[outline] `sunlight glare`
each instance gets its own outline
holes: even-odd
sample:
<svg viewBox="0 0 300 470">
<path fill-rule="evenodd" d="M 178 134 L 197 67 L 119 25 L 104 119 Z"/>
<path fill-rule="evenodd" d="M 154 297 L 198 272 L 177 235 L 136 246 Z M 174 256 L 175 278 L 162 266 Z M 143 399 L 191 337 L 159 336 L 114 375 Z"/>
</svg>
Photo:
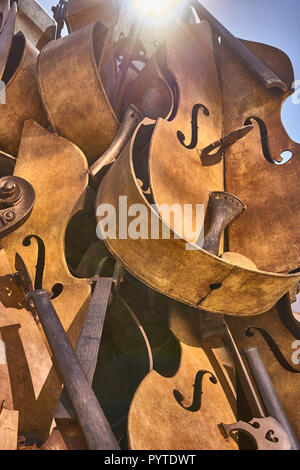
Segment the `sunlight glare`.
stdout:
<svg viewBox="0 0 300 470">
<path fill-rule="evenodd" d="M 173 9 L 177 7 L 183 0 L 133 0 L 134 5 L 144 16 L 161 17 L 166 16 L 171 13 Z"/>
</svg>

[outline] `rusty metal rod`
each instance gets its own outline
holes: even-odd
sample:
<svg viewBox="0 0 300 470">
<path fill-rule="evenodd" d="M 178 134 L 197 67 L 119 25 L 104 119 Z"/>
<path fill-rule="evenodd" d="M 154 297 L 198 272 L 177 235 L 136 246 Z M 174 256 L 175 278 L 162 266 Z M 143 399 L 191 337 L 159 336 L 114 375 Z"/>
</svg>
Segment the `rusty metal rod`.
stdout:
<svg viewBox="0 0 300 470">
<path fill-rule="evenodd" d="M 72 403 L 78 420 L 90 450 L 119 450 L 119 446 L 112 431 L 101 407 L 82 369 L 70 342 L 56 312 L 50 299 L 49 294 L 45 289 L 31 291 L 28 295 L 29 301 L 32 300 L 54 357 L 57 369 L 62 378 L 69 397 Z"/>
<path fill-rule="evenodd" d="M 274 386 L 258 352 L 258 347 L 252 346 L 244 349 L 245 354 L 256 383 L 257 387 L 262 398 L 268 414 L 277 420 L 281 424 L 288 434 L 292 445 L 292 450 L 300 450 L 300 444 L 296 436 L 289 420 L 275 390 Z"/>
</svg>

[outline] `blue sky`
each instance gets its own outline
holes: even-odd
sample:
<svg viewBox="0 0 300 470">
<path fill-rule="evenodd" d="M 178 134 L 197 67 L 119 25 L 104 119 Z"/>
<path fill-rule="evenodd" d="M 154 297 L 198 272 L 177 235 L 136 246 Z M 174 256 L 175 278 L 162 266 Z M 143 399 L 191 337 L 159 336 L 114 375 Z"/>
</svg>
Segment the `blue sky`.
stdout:
<svg viewBox="0 0 300 470">
<path fill-rule="evenodd" d="M 300 81 L 300 28 L 299 24 L 300 16 L 300 0 L 202 0 L 202 4 L 237 37 L 268 44 L 283 50 L 290 58 L 294 67 L 295 79 Z M 296 142 L 300 142 L 300 104 L 293 104 L 291 96 L 284 104 L 282 112 L 282 119 L 288 133 Z M 39 0 L 39 2 L 46 10 L 51 11 L 51 6 L 56 5 L 59 0 Z M 295 308 L 300 314 L 300 297 L 298 303 Z"/>
</svg>

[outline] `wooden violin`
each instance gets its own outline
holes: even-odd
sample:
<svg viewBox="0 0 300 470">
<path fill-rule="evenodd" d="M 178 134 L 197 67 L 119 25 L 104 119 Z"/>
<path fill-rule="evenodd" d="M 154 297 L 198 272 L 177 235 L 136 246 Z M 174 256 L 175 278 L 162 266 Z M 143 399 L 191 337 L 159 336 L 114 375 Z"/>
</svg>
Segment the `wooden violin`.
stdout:
<svg viewBox="0 0 300 470">
<path fill-rule="evenodd" d="M 176 204 L 182 210 L 184 205 L 201 204 L 207 207 L 211 191 L 224 190 L 222 151 L 229 145 L 234 146 L 239 139 L 243 140 L 252 127 L 236 129 L 222 138 L 221 113 L 221 95 L 213 51 L 212 33 L 208 24 L 204 22 L 197 25 L 178 24 L 178 32 L 171 37 L 165 53 L 165 78 L 170 77 L 171 71 L 174 79 L 169 85 L 173 92 L 177 90 L 171 115 L 166 119 L 151 120 L 146 119 L 138 126 L 131 140 L 104 177 L 98 191 L 97 206 L 98 228 L 110 250 L 132 274 L 152 288 L 166 295 L 195 307 L 216 313 L 253 315 L 269 310 L 282 296 L 298 282 L 298 274 L 282 275 L 253 270 L 251 265 L 246 268 L 224 260 L 201 249 L 195 244 L 201 231 L 205 231 L 205 220 L 200 219 L 200 226 L 197 231 L 193 226 L 195 211 L 187 211 L 180 224 L 175 227 L 170 214 L 164 215 L 159 206 L 171 207 Z M 112 237 L 105 235 L 107 218 L 101 216 L 101 206 L 108 203 L 115 207 L 117 220 L 121 220 L 120 196 L 127 196 L 127 207 L 138 204 L 144 207 L 143 216 L 144 232 L 133 239 L 123 234 Z M 187 72 L 193 86 L 185 87 L 185 76 Z M 197 45 L 199 40 L 205 47 L 200 51 Z M 180 48 L 173 47 L 180 36 Z M 182 231 L 183 221 L 188 225 L 188 230 Z M 159 227 L 153 237 L 152 227 Z M 187 68 L 181 68 L 180 57 Z M 198 67 L 193 67 L 198 59 Z"/>
<path fill-rule="evenodd" d="M 235 40 L 233 49 L 233 37 L 195 0 L 193 5 L 200 18 L 208 19 L 219 39 L 215 41 L 214 47 L 219 67 L 219 74 L 222 91 L 222 102 L 224 121 L 224 130 L 225 136 L 240 126 L 251 124 L 256 128 L 236 144 L 225 149 L 224 163 L 225 167 L 225 189 L 241 198 L 248 208 L 236 222 L 229 227 L 228 242 L 230 251 L 237 251 L 253 261 L 259 269 L 276 272 L 296 272 L 299 267 L 299 212 L 296 208 L 299 200 L 299 194 L 296 175 L 299 171 L 299 145 L 291 140 L 283 126 L 281 119 L 281 111 L 283 103 L 293 92 L 294 73 L 290 59 L 281 51 L 273 47 L 249 41 Z M 285 151 L 289 154 L 287 160 L 282 158 Z M 250 56 L 250 63 L 244 60 Z"/>
<path fill-rule="evenodd" d="M 13 270 L 16 252 L 20 254 L 24 260 L 32 277 L 36 279 L 36 288 L 38 288 L 43 273 L 45 289 L 53 293 L 52 301 L 62 324 L 72 344 L 76 344 L 80 330 L 89 302 L 91 287 L 85 280 L 77 279 L 71 275 L 66 262 L 64 240 L 66 228 L 72 215 L 82 207 L 88 180 L 88 170 L 85 156 L 74 144 L 55 134 L 51 134 L 33 121 L 27 121 L 24 127 L 22 139 L 14 174 L 25 179 L 33 186 L 36 196 L 36 202 L 30 217 L 18 230 L 10 234 L 1 241 Z M 20 432 L 34 432 L 43 442 L 48 436 L 50 427 L 60 394 L 61 384 L 53 367 L 49 353 L 39 346 L 42 339 L 39 329 L 35 327 L 30 331 L 31 321 L 25 319 L 32 316 L 31 312 L 23 311 L 24 303 L 20 305 L 13 295 L 9 303 L 15 308 L 8 324 L 21 325 L 20 331 L 16 330 L 8 340 L 10 344 L 20 344 L 18 351 L 19 356 L 17 360 L 11 356 L 8 361 L 14 403 L 18 404 L 17 408 L 20 412 Z M 20 322 L 17 317 L 22 314 L 24 318 Z M 22 388 L 18 385 L 23 382 Z M 73 191 L 69 192 L 71 186 Z"/>
</svg>

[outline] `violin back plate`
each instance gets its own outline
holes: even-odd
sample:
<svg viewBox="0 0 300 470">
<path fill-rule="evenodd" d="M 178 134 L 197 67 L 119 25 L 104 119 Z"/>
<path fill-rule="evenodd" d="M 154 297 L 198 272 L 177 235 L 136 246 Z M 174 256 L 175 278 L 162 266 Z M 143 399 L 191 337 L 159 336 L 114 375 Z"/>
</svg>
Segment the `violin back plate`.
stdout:
<svg viewBox="0 0 300 470">
<path fill-rule="evenodd" d="M 300 145 L 292 141 L 282 125 L 281 116 L 282 103 L 292 94 L 293 70 L 289 59 L 282 51 L 266 45 L 244 41 L 247 47 L 268 65 L 288 86 L 288 92 L 283 93 L 276 89 L 266 89 L 246 67 L 241 61 L 237 60 L 225 43 L 218 46 L 220 56 L 225 134 L 246 123 L 254 124 L 255 129 L 244 138 L 226 150 L 225 163 L 225 190 L 237 195 L 247 206 L 247 210 L 229 226 L 229 250 L 237 252 L 252 260 L 259 269 L 275 272 L 291 272 L 300 267 L 300 251 L 299 246 L 300 234 L 299 191 L 298 176 L 300 169 Z M 284 164 L 279 164 L 283 151 L 290 151 L 294 156 Z"/>
<path fill-rule="evenodd" d="M 94 162 L 109 146 L 112 142 L 118 129 L 118 122 L 105 91 L 104 85 L 97 68 L 103 61 L 103 54 L 106 54 L 105 45 L 107 37 L 107 30 L 101 24 L 97 23 L 85 27 L 56 41 L 52 41 L 43 48 L 38 61 L 38 73 L 41 96 L 50 121 L 55 131 L 77 145 L 85 154 L 90 163 Z M 53 86 L 56 82 L 59 86 Z"/>
<path fill-rule="evenodd" d="M 101 204 L 110 204 L 116 209 L 116 237 L 106 237 L 105 241 L 109 249 L 135 277 L 154 289 L 174 299 L 195 307 L 215 313 L 238 315 L 255 315 L 268 310 L 289 290 L 300 280 L 300 273 L 288 276 L 247 269 L 226 262 L 177 236 L 171 229 L 169 239 L 163 238 L 162 230 L 169 229 L 146 199 L 135 176 L 134 161 L 139 156 L 135 154 L 139 131 L 148 125 L 150 120 L 144 120 L 135 132 L 131 141 L 105 176 L 99 188 L 97 200 L 97 211 Z M 144 207 L 147 230 L 147 235 L 134 240 L 130 236 L 124 237 L 119 237 L 119 220 L 122 220 L 123 215 L 119 205 L 119 196 L 127 196 L 127 202 L 128 208 L 137 203 Z M 161 230 L 156 238 L 152 236 L 151 231 L 152 224 L 159 226 Z M 99 231 L 105 234 L 105 227 L 106 221 L 99 216 Z"/>
</svg>

